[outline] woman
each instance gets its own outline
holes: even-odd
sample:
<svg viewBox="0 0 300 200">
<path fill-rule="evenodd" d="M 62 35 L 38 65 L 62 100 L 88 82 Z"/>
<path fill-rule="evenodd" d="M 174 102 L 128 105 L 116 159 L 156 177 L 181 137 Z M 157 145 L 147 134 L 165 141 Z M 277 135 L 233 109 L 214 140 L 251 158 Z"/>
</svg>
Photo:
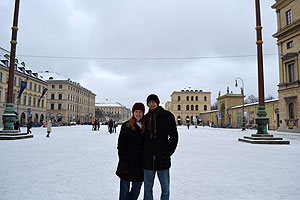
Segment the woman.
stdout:
<svg viewBox="0 0 300 200">
<path fill-rule="evenodd" d="M 49 137 L 50 134 L 52 129 L 52 120 L 50 120 L 49 122 L 48 120 L 47 127 L 47 133 L 46 137 Z"/>
<path fill-rule="evenodd" d="M 120 179 L 120 189 L 119 200 L 137 200 L 139 195 L 143 180 L 142 158 L 143 134 L 145 130 L 145 123 L 144 116 L 145 108 L 143 103 L 135 103 L 132 108 L 133 116 L 127 121 L 123 123 L 121 129 L 118 140 L 118 151 L 119 161 L 117 169 L 116 174 Z M 130 187 L 130 182 L 132 186 Z"/>
</svg>

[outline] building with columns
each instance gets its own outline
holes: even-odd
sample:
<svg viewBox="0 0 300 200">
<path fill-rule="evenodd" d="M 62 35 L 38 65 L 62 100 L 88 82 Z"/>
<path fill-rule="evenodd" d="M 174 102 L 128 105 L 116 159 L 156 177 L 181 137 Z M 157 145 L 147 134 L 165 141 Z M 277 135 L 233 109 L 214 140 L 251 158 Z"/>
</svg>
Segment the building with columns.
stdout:
<svg viewBox="0 0 300 200">
<path fill-rule="evenodd" d="M 271 8 L 276 9 L 277 17 L 277 32 L 272 36 L 278 39 L 277 40 L 279 59 L 279 81 L 278 88 L 279 106 L 278 110 L 279 114 L 279 124 L 278 131 L 285 131 L 300 132 L 300 121 L 299 123 L 300 115 L 300 0 L 277 0 L 275 4 Z"/>
<path fill-rule="evenodd" d="M 55 72 L 44 71 L 39 73 L 47 82 L 48 89 L 47 96 L 47 119 L 53 119 L 59 122 L 69 122 L 73 121 L 79 123 L 85 123 L 90 122 L 95 119 L 95 98 L 96 94 L 85 88 L 78 83 L 66 78 Z"/>
</svg>

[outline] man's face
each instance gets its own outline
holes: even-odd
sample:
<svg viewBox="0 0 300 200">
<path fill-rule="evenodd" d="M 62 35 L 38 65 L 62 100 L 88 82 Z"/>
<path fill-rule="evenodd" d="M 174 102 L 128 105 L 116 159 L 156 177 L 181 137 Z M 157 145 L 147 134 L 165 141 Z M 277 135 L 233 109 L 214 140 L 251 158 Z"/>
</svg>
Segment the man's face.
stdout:
<svg viewBox="0 0 300 200">
<path fill-rule="evenodd" d="M 156 106 L 158 106 L 156 102 L 152 100 L 150 100 L 147 105 L 148 106 L 150 110 L 152 110 L 156 108 L 158 107 Z"/>
</svg>

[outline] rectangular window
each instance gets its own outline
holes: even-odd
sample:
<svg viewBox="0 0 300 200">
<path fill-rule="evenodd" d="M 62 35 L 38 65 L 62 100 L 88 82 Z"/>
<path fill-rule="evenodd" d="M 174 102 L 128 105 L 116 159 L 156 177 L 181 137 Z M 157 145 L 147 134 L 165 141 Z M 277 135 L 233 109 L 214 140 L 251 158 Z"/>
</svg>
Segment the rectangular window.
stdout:
<svg viewBox="0 0 300 200">
<path fill-rule="evenodd" d="M 62 89 L 63 88 L 62 85 L 59 85 L 59 89 Z"/>
<path fill-rule="evenodd" d="M 286 21 L 287 25 L 292 24 L 292 13 L 291 9 L 287 11 L 286 12 Z"/>
<path fill-rule="evenodd" d="M 0 72 L 0 82 L 2 82 L 2 72 Z"/>
<path fill-rule="evenodd" d="M 6 78 L 6 83 L 8 83 L 9 79 L 9 75 L 7 73 Z"/>
<path fill-rule="evenodd" d="M 28 106 L 31 106 L 31 96 L 29 96 L 28 101 Z"/>
<path fill-rule="evenodd" d="M 25 107 L 26 103 L 26 96 L 24 94 L 23 99 L 23 104 Z"/>
<path fill-rule="evenodd" d="M 51 104 L 51 110 L 54 110 L 54 104 Z"/>
<path fill-rule="evenodd" d="M 52 89 L 55 89 L 55 85 L 53 83 L 52 85 Z"/>
<path fill-rule="evenodd" d="M 287 43 L 287 49 L 289 49 L 293 47 L 294 46 L 293 41 L 291 41 Z"/>
<path fill-rule="evenodd" d="M 37 91 L 37 84 L 35 82 L 34 87 L 34 91 Z"/>
<path fill-rule="evenodd" d="M 62 106 L 62 104 L 58 104 L 58 110 L 61 110 Z"/>
<path fill-rule="evenodd" d="M 19 87 L 21 87 L 22 80 L 23 79 L 19 78 Z"/>
<path fill-rule="evenodd" d="M 294 63 L 293 64 L 289 64 L 288 66 L 289 80 L 290 83 L 295 81 L 295 76 Z"/>
<path fill-rule="evenodd" d="M 37 106 L 36 105 L 36 98 L 34 96 L 33 101 L 33 107 Z"/>
<path fill-rule="evenodd" d="M 44 108 L 44 98 L 42 101 L 42 108 Z"/>
<path fill-rule="evenodd" d="M 29 90 L 32 90 L 32 82 L 29 82 Z"/>
<path fill-rule="evenodd" d="M 62 100 L 62 94 L 59 94 L 59 98 L 57 99 Z"/>
<path fill-rule="evenodd" d="M 15 78 L 14 76 L 14 81 L 13 85 L 16 86 L 17 80 L 16 76 Z"/>
<path fill-rule="evenodd" d="M 41 92 L 41 85 L 38 85 L 38 92 Z"/>
<path fill-rule="evenodd" d="M 55 94 L 51 94 L 51 100 L 54 100 L 55 98 Z"/>
</svg>

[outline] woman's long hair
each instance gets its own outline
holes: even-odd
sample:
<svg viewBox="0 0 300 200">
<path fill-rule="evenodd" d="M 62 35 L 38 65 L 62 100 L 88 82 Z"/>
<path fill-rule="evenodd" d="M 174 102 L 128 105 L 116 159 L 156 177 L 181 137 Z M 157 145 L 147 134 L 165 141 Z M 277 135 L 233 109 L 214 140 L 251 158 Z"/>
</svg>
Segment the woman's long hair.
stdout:
<svg viewBox="0 0 300 200">
<path fill-rule="evenodd" d="M 127 122 L 127 127 L 129 127 L 133 130 L 137 130 L 136 129 L 135 125 L 137 121 L 135 117 L 133 115 L 129 120 L 128 124 Z M 142 133 L 144 133 L 145 129 L 145 118 L 144 115 L 140 121 L 142 125 L 141 132 Z"/>
</svg>

